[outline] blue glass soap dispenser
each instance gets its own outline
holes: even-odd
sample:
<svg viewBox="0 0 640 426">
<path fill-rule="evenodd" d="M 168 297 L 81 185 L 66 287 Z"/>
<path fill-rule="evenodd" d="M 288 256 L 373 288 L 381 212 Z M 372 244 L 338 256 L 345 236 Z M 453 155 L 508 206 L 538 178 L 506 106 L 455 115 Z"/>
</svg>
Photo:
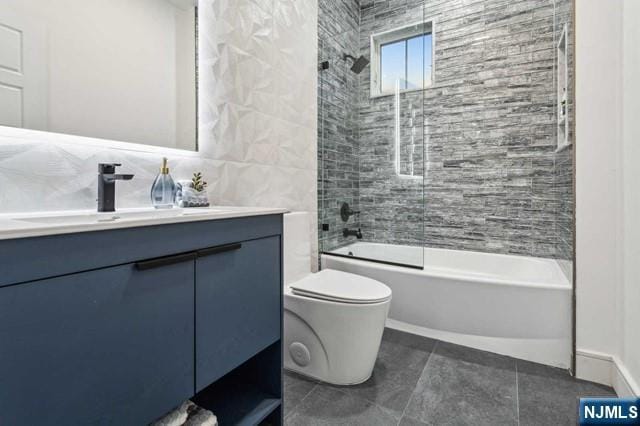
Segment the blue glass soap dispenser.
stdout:
<svg viewBox="0 0 640 426">
<path fill-rule="evenodd" d="M 162 209 L 173 208 L 177 189 L 172 178 L 169 173 L 168 162 L 167 158 L 163 158 L 162 166 L 159 173 L 155 179 L 151 188 L 151 201 L 153 206 L 158 209 Z"/>
</svg>

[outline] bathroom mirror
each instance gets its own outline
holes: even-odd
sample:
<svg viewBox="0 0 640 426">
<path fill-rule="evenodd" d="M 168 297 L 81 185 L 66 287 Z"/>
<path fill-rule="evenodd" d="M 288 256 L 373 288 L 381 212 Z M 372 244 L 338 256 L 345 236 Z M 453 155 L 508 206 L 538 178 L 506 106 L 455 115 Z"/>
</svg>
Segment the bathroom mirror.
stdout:
<svg viewBox="0 0 640 426">
<path fill-rule="evenodd" d="M 197 150 L 197 0 L 1 0 L 0 5 L 0 126 L 6 126 L 188 150 Z"/>
</svg>

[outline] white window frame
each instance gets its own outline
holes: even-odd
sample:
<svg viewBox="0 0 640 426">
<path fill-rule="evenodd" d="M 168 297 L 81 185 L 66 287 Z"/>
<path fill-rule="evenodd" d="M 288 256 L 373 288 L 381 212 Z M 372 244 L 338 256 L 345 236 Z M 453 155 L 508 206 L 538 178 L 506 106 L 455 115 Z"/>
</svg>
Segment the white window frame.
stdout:
<svg viewBox="0 0 640 426">
<path fill-rule="evenodd" d="M 371 98 L 395 95 L 395 91 L 386 93 L 381 91 L 381 47 L 395 41 L 399 41 L 425 34 L 431 34 L 432 51 L 431 60 L 431 75 L 425 77 L 422 88 L 402 89 L 400 93 L 423 90 L 427 87 L 432 86 L 435 81 L 435 39 L 436 41 L 435 22 L 432 18 L 431 19 L 408 25 L 371 35 L 370 38 L 370 61 L 371 65 L 370 80 L 370 94 Z"/>
</svg>

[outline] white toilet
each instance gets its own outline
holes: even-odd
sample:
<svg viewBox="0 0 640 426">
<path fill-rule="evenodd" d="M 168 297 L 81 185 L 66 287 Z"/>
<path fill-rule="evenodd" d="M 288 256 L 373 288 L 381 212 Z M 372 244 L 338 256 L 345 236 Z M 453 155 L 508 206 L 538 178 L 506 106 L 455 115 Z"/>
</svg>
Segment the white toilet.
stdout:
<svg viewBox="0 0 640 426">
<path fill-rule="evenodd" d="M 379 348 L 392 294 L 387 286 L 375 280 L 357 275 L 328 269 L 314 274 L 310 273 L 311 258 L 310 253 L 309 218 L 307 213 L 296 212 L 284 215 L 284 329 L 285 333 L 284 352 L 284 368 L 324 382 L 339 385 L 361 384 L 371 376 Z"/>
</svg>

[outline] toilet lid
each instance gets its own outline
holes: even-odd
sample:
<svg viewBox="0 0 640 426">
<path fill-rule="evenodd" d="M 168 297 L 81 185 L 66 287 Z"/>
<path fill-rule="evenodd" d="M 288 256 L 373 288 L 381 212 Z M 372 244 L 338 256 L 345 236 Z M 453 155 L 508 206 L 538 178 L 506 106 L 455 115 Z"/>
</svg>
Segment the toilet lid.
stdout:
<svg viewBox="0 0 640 426">
<path fill-rule="evenodd" d="M 349 273 L 328 269 L 323 270 L 323 271 L 313 274 L 293 283 L 289 286 L 293 294 L 313 298 L 344 303 L 351 303 L 358 304 L 383 302 L 390 299 L 392 294 L 391 289 L 382 283 L 373 279 Z"/>
</svg>

